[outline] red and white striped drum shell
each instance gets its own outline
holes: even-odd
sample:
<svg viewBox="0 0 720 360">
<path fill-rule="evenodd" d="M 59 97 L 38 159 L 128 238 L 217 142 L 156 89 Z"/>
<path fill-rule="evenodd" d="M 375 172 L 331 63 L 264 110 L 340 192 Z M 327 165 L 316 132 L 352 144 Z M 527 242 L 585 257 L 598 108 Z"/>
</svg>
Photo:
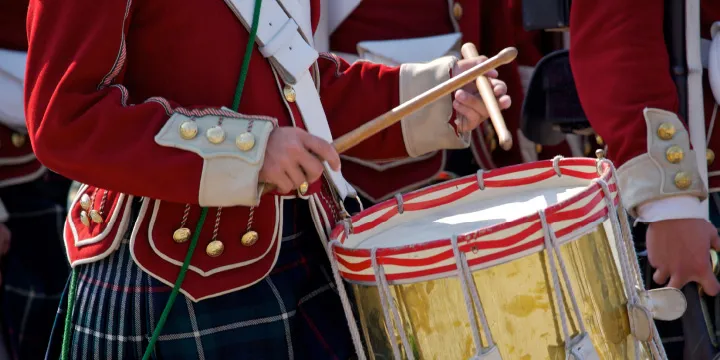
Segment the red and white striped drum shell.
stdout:
<svg viewBox="0 0 720 360">
<path fill-rule="evenodd" d="M 620 200 L 611 163 L 606 160 L 559 157 L 553 160 L 535 162 L 484 172 L 425 188 L 376 205 L 352 217 L 333 230 L 329 250 L 335 271 L 353 290 L 369 358 L 385 359 L 396 357 L 419 359 L 561 359 L 570 351 L 576 358 L 629 359 L 645 353 L 659 355 L 655 338 L 640 343 L 633 334 L 628 316 L 628 303 L 634 303 L 635 288 L 642 288 L 628 234 L 621 230 L 619 216 Z M 627 292 L 633 293 L 629 302 Z"/>
</svg>

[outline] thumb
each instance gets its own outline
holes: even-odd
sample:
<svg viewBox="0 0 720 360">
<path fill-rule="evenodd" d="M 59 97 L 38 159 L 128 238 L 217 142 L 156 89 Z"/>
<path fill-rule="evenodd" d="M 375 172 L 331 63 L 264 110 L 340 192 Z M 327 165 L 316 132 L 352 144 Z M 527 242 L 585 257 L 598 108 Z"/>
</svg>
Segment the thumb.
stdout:
<svg viewBox="0 0 720 360">
<path fill-rule="evenodd" d="M 712 249 L 717 250 L 715 251 L 720 251 L 720 235 L 716 234 L 718 233 L 716 231 L 712 236 L 711 241 L 711 245 Z"/>
</svg>

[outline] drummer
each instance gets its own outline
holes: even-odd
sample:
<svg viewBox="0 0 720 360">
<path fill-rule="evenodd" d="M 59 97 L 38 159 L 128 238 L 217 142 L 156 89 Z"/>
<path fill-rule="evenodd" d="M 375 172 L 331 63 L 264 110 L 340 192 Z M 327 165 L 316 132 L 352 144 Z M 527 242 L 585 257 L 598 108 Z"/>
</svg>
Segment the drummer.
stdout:
<svg viewBox="0 0 720 360">
<path fill-rule="evenodd" d="M 715 155 L 720 149 L 719 127 L 715 126 L 719 88 L 702 87 L 701 79 L 689 79 L 688 120 L 695 128 L 707 125 L 706 138 L 694 142 L 691 150 L 688 129 L 679 115 L 680 99 L 670 71 L 669 57 L 663 35 L 664 13 L 663 1 L 649 0 L 611 0 L 600 2 L 589 0 L 575 0 L 573 4 L 571 18 L 572 45 L 570 51 L 573 72 L 582 105 L 593 127 L 608 143 L 608 155 L 618 167 L 619 184 L 624 204 L 639 222 L 649 223 L 646 240 L 649 261 L 656 270 L 651 278 L 657 283 L 679 288 L 690 282 L 697 282 L 708 295 L 717 295 L 720 291 L 720 284 L 713 273 L 707 254 L 711 247 L 720 251 L 720 238 L 717 231 L 718 221 L 720 173 Z M 700 24 L 700 36 L 709 44 L 711 25 L 720 19 L 720 2 L 701 1 L 700 19 L 688 23 Z M 709 169 L 709 199 L 712 224 L 704 219 L 708 209 L 700 202 L 708 197 L 708 187 L 702 178 L 706 164 Z M 697 63 L 708 64 L 708 60 L 717 61 L 718 54 L 704 51 Z M 696 162 L 696 150 L 707 161 Z M 700 51 L 689 53 L 687 58 L 694 58 Z"/>
<path fill-rule="evenodd" d="M 34 155 L 27 134 L 23 112 L 23 91 L 24 57 L 27 50 L 26 17 L 28 6 L 28 0 L 11 0 L 0 2 L 0 265 L 0 280 L 1 340 L 5 340 L 10 354 L 5 357 L 1 353 L 5 344 L 0 345 L 0 359 L 42 359 L 44 354 L 61 294 L 66 283 L 68 271 L 67 260 L 63 253 L 61 234 L 65 208 L 64 198 L 70 182 L 45 169 Z"/>
<path fill-rule="evenodd" d="M 144 357 L 175 359 L 317 359 L 350 358 L 352 348 L 338 295 L 334 293 L 324 245 L 330 228 L 345 215 L 340 201 L 354 193 L 341 174 L 339 156 L 328 142 L 330 133 L 336 138 L 480 62 L 480 58 L 461 60 L 449 57 L 424 64 L 407 64 L 395 68 L 369 63 L 349 64 L 333 55 L 316 55 L 311 39 L 320 15 L 319 0 L 306 7 L 292 1 L 256 0 L 262 11 L 254 12 L 253 2 L 215 1 L 150 2 L 71 0 L 62 2 L 30 1 L 28 34 L 30 43 L 26 100 L 29 134 L 41 162 L 63 174 L 88 185 L 80 189 L 67 221 L 66 246 L 74 268 L 48 356 L 138 359 Z M 448 148 L 468 147 L 461 134 L 479 126 L 488 116 L 480 97 L 469 86 L 430 105 L 347 152 L 351 156 L 371 161 L 416 157 Z M 502 109 L 510 105 L 503 81 L 492 80 Z M 251 53 L 244 50 L 256 31 L 259 47 L 250 42 Z M 278 189 L 263 195 L 263 184 L 271 184 Z"/>
</svg>

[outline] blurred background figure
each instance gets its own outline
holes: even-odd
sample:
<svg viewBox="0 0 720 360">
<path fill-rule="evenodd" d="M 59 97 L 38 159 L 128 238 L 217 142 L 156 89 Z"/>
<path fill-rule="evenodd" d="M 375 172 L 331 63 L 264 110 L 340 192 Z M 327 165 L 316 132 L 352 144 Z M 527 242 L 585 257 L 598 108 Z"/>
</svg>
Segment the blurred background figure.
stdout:
<svg viewBox="0 0 720 360">
<path fill-rule="evenodd" d="M 28 7 L 28 0 L 9 0 L 0 2 L 0 204 L 0 242 L 1 267 L 0 312 L 4 344 L 9 354 L 1 359 L 35 360 L 44 358 L 45 352 L 58 303 L 68 275 L 68 267 L 61 239 L 69 181 L 47 170 L 36 159 L 26 133 L 23 99 L 23 85 L 27 44 L 26 29 L 25 25 Z M 7 241 L 8 233 L 12 240 Z"/>
</svg>

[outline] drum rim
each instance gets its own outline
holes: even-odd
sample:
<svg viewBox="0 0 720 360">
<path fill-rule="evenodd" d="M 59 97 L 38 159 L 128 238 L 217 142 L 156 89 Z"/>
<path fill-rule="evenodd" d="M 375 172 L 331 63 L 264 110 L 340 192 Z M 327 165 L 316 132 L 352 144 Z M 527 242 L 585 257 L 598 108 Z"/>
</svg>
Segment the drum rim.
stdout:
<svg viewBox="0 0 720 360">
<path fill-rule="evenodd" d="M 568 210 L 579 214 L 566 219 L 553 219 L 553 214 L 560 212 L 569 206 L 602 190 L 598 181 L 603 180 L 608 184 L 615 203 L 619 206 L 619 196 L 614 175 L 615 171 L 611 162 L 606 159 L 578 158 L 566 158 L 556 157 L 556 159 L 538 161 L 482 172 L 485 187 L 502 187 L 525 186 L 548 180 L 560 170 L 560 176 L 566 175 L 589 180 L 588 185 L 580 192 L 564 200 L 551 205 L 544 209 L 551 224 L 556 222 L 583 218 L 582 211 Z M 346 224 L 342 222 L 331 231 L 332 261 L 338 262 L 341 276 L 347 281 L 358 284 L 374 284 L 374 275 L 360 275 L 359 272 L 368 270 L 371 249 L 344 247 Z M 540 220 L 536 213 L 521 218 L 484 227 L 464 234 L 456 234 L 461 250 L 466 253 L 475 244 L 480 243 L 476 239 L 524 224 L 532 224 Z M 475 179 L 476 186 L 472 185 L 473 175 L 426 187 L 403 195 L 403 200 L 407 202 L 420 196 L 452 187 L 464 187 L 460 192 L 467 190 L 467 194 L 447 202 L 429 206 L 429 208 L 445 205 L 481 190 Z M 392 246 L 377 249 L 377 258 L 405 255 L 449 246 L 450 237 L 423 242 L 423 244 Z M 412 270 L 413 265 L 401 265 L 409 269 L 398 273 L 404 276 L 395 276 L 386 270 L 386 275 L 391 283 L 411 283 L 422 279 L 439 278 L 450 275 L 456 270 L 442 270 L 436 267 L 420 273 Z M 382 202 L 350 218 L 353 223 L 379 211 L 387 211 L 372 226 L 360 232 L 368 231 L 398 215 L 397 200 L 391 199 Z M 607 207 L 585 218 L 585 223 L 578 227 L 565 231 L 556 231 L 556 236 L 561 239 L 573 236 L 579 237 L 578 233 L 587 232 L 595 228 L 608 218 Z M 491 180 L 495 178 L 540 169 L 548 170 L 537 174 L 497 181 L 494 185 Z M 513 255 L 498 256 L 500 258 L 510 256 L 514 259 L 536 253 L 536 245 L 519 250 Z M 572 168 L 594 168 L 595 172 L 586 172 Z M 498 259 L 483 261 L 483 263 L 498 264 Z M 344 266 L 364 269 L 343 271 Z M 472 268 L 480 267 L 468 259 Z M 522 179 L 531 179 L 526 183 L 517 183 Z M 340 258 L 351 257 L 352 262 Z M 395 207 L 395 211 L 386 209 Z M 604 199 L 604 194 L 599 200 Z"/>
</svg>

